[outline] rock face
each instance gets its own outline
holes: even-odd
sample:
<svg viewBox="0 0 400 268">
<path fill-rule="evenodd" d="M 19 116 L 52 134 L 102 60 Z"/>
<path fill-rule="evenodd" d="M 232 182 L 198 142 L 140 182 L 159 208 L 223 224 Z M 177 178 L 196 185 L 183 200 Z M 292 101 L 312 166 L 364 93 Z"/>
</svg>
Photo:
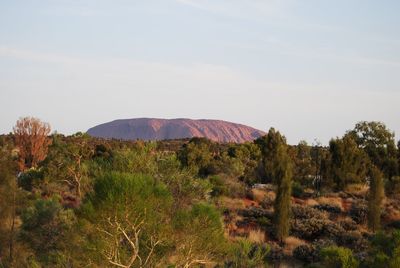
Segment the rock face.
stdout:
<svg viewBox="0 0 400 268">
<path fill-rule="evenodd" d="M 117 120 L 99 125 L 89 129 L 87 132 L 90 136 L 105 138 L 113 138 L 127 140 L 134 140 L 138 139 L 145 140 L 156 140 L 177 139 L 197 137 L 205 137 L 211 140 L 219 142 L 230 142 L 241 143 L 247 141 L 251 141 L 266 134 L 264 132 L 244 125 L 218 120 L 168 119 L 138 118 L 136 119 L 127 119 Z"/>
</svg>

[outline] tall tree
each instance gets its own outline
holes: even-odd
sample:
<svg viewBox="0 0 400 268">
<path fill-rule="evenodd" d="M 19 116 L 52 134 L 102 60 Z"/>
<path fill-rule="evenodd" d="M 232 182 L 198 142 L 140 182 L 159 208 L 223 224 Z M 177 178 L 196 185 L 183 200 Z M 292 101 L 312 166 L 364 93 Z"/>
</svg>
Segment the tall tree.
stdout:
<svg viewBox="0 0 400 268">
<path fill-rule="evenodd" d="M 370 186 L 369 190 L 368 205 L 368 226 L 373 232 L 378 231 L 380 227 L 381 207 L 384 196 L 384 187 L 383 174 L 379 169 L 374 166 L 372 166 L 369 171 Z"/>
<path fill-rule="evenodd" d="M 266 136 L 257 141 L 261 146 L 263 162 L 267 176 L 278 185 L 277 193 L 274 205 L 274 221 L 276 236 L 277 239 L 282 242 L 289 234 L 291 186 L 292 178 L 292 165 L 291 160 L 288 154 L 288 150 L 285 137 L 278 132 L 271 128 Z"/>
<path fill-rule="evenodd" d="M 38 163 L 45 159 L 48 150 L 48 146 L 51 142 L 48 136 L 51 130 L 50 125 L 39 120 L 39 119 L 31 117 L 26 117 L 18 120 L 15 125 L 13 129 L 15 137 L 15 143 L 19 151 L 19 166 L 22 171 L 33 167 L 33 168 L 37 167 Z"/>
<path fill-rule="evenodd" d="M 348 133 L 353 136 L 358 145 L 365 150 L 373 164 L 377 166 L 384 174 L 386 178 L 390 179 L 397 174 L 398 164 L 396 157 L 397 151 L 394 137 L 394 133 L 388 129 L 384 123 L 375 121 L 369 122 L 364 121 L 356 124 L 355 129 Z"/>
<path fill-rule="evenodd" d="M 306 141 L 300 141 L 298 145 L 297 145 L 295 149 L 294 166 L 294 175 L 295 179 L 305 180 L 309 175 L 314 175 L 315 173 L 315 167 L 312 160 L 311 155 L 311 148 L 307 143 Z"/>
<path fill-rule="evenodd" d="M 336 185 L 337 189 L 343 190 L 348 183 L 355 182 L 361 182 L 365 178 L 367 170 L 366 166 L 368 161 L 368 159 L 365 153 L 362 149 L 358 147 L 358 146 L 352 135 L 346 135 L 341 139 L 332 139 L 330 142 L 329 147 L 331 155 L 331 172 L 333 180 Z"/>
</svg>

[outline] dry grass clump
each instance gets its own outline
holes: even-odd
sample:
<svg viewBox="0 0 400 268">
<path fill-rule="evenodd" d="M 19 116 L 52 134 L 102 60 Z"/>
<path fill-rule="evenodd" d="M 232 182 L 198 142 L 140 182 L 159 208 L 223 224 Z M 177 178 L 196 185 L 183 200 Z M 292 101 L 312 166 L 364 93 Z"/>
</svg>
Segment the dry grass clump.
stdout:
<svg viewBox="0 0 400 268">
<path fill-rule="evenodd" d="M 265 232 L 259 229 L 253 229 L 255 230 L 250 230 L 248 236 L 248 240 L 254 243 L 261 244 L 265 242 Z"/>
<path fill-rule="evenodd" d="M 320 203 L 314 199 L 309 199 L 305 200 L 305 205 L 309 206 L 313 206 L 321 204 Z"/>
<path fill-rule="evenodd" d="M 366 196 L 369 190 L 369 186 L 364 183 L 358 183 L 356 184 L 350 184 L 346 186 L 346 192 L 357 196 Z"/>
<path fill-rule="evenodd" d="M 221 207 L 225 208 L 229 210 L 233 210 L 244 209 L 245 207 L 245 205 L 242 199 L 236 198 L 232 198 L 224 196 L 223 196 L 219 198 L 218 202 L 220 207 Z"/>
<path fill-rule="evenodd" d="M 315 200 L 321 205 L 333 205 L 339 207 L 343 210 L 342 199 L 343 198 L 337 197 L 320 197 Z"/>
<path fill-rule="evenodd" d="M 266 191 L 261 189 L 256 189 L 256 188 L 251 190 L 254 201 L 255 201 L 259 203 L 260 203 L 264 200 L 267 195 L 267 192 Z"/>
<path fill-rule="evenodd" d="M 293 252 L 294 249 L 301 245 L 305 245 L 307 244 L 306 241 L 303 240 L 293 236 L 290 236 L 286 238 L 284 242 L 285 242 L 284 251 L 285 255 L 291 256 Z"/>
</svg>

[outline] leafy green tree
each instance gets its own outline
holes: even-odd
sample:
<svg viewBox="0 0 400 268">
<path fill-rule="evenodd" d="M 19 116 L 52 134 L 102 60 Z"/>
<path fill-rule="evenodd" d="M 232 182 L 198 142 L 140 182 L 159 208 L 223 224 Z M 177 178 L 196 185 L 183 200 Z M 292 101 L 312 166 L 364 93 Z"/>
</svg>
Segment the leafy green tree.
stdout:
<svg viewBox="0 0 400 268">
<path fill-rule="evenodd" d="M 369 122 L 364 121 L 356 124 L 355 128 L 348 133 L 353 136 L 360 147 L 365 150 L 373 164 L 383 171 L 384 175 L 389 179 L 396 175 L 398 168 L 398 163 L 396 157 L 396 146 L 394 137 L 394 133 L 388 129 L 384 123 L 375 121 Z"/>
<path fill-rule="evenodd" d="M 384 187 L 383 174 L 379 169 L 372 165 L 369 172 L 370 186 L 368 200 L 368 225 L 370 229 L 374 232 L 379 230 L 380 226 L 381 210 L 382 203 L 384 196 Z"/>
<path fill-rule="evenodd" d="M 351 135 L 346 135 L 341 139 L 332 139 L 330 142 L 329 147 L 331 155 L 331 170 L 333 179 L 336 185 L 337 189 L 343 190 L 348 183 L 361 182 L 366 176 L 368 159 L 363 150 L 357 146 L 357 143 Z"/>
<path fill-rule="evenodd" d="M 261 147 L 262 154 L 265 171 L 267 177 L 278 185 L 277 193 L 274 205 L 274 225 L 277 239 L 282 242 L 289 234 L 290 216 L 290 204 L 292 180 L 292 164 L 289 156 L 285 137 L 278 132 L 271 128 L 266 136 L 261 138 L 256 141 Z"/>
<path fill-rule="evenodd" d="M 307 143 L 306 141 L 300 141 L 298 145 L 295 148 L 295 154 L 293 162 L 294 162 L 294 178 L 299 180 L 303 182 L 306 180 L 309 175 L 314 175 L 315 173 L 315 167 L 312 160 L 311 153 L 311 148 Z"/>
<path fill-rule="evenodd" d="M 286 165 L 286 163 L 281 163 L 278 159 L 284 153 L 286 158 L 287 155 L 286 138 L 273 128 L 270 128 L 269 132 L 264 136 L 259 138 L 254 142 L 260 147 L 262 158 L 262 162 L 264 170 L 264 178 L 263 182 L 271 182 L 278 183 L 282 177 L 282 171 L 283 169 L 282 165 Z"/>
<path fill-rule="evenodd" d="M 250 185 L 256 183 L 259 179 L 258 171 L 259 163 L 261 159 L 261 151 L 258 145 L 254 143 L 247 142 L 242 144 L 235 144 L 230 146 L 228 150 L 228 155 L 233 158 L 238 159 L 243 165 L 244 169 L 240 177 L 241 180 Z"/>
<path fill-rule="evenodd" d="M 204 138 L 192 138 L 188 143 L 183 145 L 183 147 L 179 150 L 177 154 L 179 159 L 183 166 L 193 170 L 193 171 L 201 176 L 205 176 L 209 175 L 208 168 L 213 158 L 212 142 Z"/>
<path fill-rule="evenodd" d="M 323 248 L 320 253 L 321 257 L 324 267 L 333 268 L 355 268 L 359 266 L 358 262 L 354 257 L 351 250 L 347 248 L 332 246 L 331 247 Z"/>
</svg>

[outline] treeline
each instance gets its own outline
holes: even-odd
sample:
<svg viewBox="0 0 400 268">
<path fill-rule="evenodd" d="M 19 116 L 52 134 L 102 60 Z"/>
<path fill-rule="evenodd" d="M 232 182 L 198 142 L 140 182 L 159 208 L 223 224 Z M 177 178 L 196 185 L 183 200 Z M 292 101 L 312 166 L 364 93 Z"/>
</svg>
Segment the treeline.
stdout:
<svg viewBox="0 0 400 268">
<path fill-rule="evenodd" d="M 263 229 L 272 235 L 272 240 L 281 245 L 293 231 L 291 221 L 293 217 L 292 197 L 303 197 L 309 187 L 318 196 L 328 192 L 345 192 L 354 184 L 364 184 L 369 186 L 367 217 L 370 235 L 367 258 L 357 258 L 347 247 L 327 246 L 320 249 L 317 263 L 326 267 L 351 267 L 377 265 L 396 267 L 400 260 L 400 241 L 398 232 L 384 229 L 381 223 L 382 205 L 385 196 L 395 196 L 400 193 L 399 165 L 400 161 L 399 145 L 395 143 L 394 134 L 380 122 L 361 122 L 340 138 L 332 139 L 327 147 L 318 144 L 308 145 L 305 141 L 290 147 L 282 134 L 272 128 L 265 136 L 250 143 L 238 144 L 220 144 L 201 138 L 179 141 L 152 142 L 107 140 L 92 138 L 82 133 L 69 136 L 50 134 L 50 126 L 34 118 L 22 118 L 16 124 L 12 134 L 0 136 L 0 267 L 235 267 L 263 267 L 273 260 L 269 243 L 255 243 L 245 238 L 232 238 L 227 234 L 225 216 L 227 209 L 220 205 L 220 197 L 249 198 L 251 188 L 259 184 L 272 184 L 277 195 L 273 202 L 272 223 Z"/>
</svg>

